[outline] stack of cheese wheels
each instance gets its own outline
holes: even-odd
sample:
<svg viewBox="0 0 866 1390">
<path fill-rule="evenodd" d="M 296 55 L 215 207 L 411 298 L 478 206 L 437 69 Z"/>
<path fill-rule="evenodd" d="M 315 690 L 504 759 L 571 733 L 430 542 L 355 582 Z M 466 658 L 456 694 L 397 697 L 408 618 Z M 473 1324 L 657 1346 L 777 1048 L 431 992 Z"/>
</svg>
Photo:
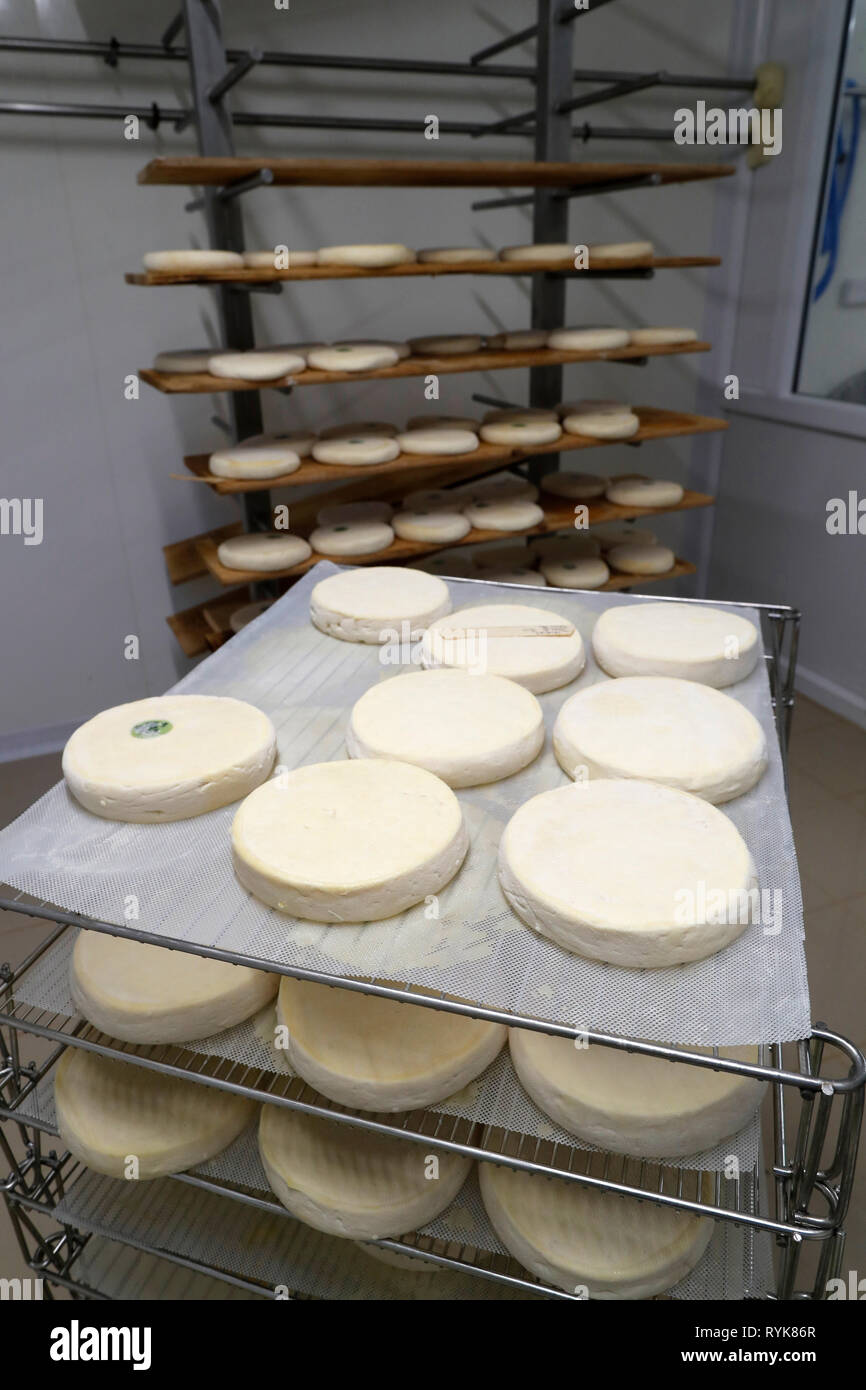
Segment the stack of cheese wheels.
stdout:
<svg viewBox="0 0 866 1390">
<path fill-rule="evenodd" d="M 640 1158 L 678 1158 L 701 1154 L 744 1128 L 762 1102 L 767 1083 L 749 1076 L 595 1044 L 577 1049 L 571 1039 L 520 1029 L 509 1030 L 510 1054 L 520 1081 L 537 1106 L 565 1130 L 602 1149 Z M 757 1046 L 723 1048 L 721 1058 L 757 1066 L 760 1059 Z M 710 1048 L 688 1049 L 711 1057 Z"/>
<path fill-rule="evenodd" d="M 537 756 L 544 742 L 543 712 L 535 696 L 514 682 L 498 676 L 473 674 L 466 670 L 442 668 L 401 674 L 372 686 L 353 706 L 347 733 L 347 746 L 351 756 L 396 759 L 428 769 L 454 789 L 490 783 L 518 772 Z"/>
<path fill-rule="evenodd" d="M 463 862 L 469 843 L 461 808 L 453 791 L 434 774 L 405 762 L 360 759 L 302 766 L 258 788 L 242 804 L 234 818 L 232 836 L 234 868 L 239 881 L 260 900 L 286 914 L 329 924 L 378 920 L 399 914 L 440 890 L 454 877 Z"/>
<path fill-rule="evenodd" d="M 545 1281 L 572 1294 L 586 1289 L 586 1296 L 601 1299 L 645 1299 L 671 1288 L 693 1269 L 709 1244 L 713 1229 L 712 1220 L 643 1200 L 589 1189 L 575 1181 L 522 1172 L 485 1162 L 480 1165 L 481 1193 L 493 1227 L 505 1246 L 521 1264 Z M 705 1182 L 705 1200 L 711 1201 L 711 1184 L 708 1177 Z"/>
<path fill-rule="evenodd" d="M 571 697 L 560 709 L 553 732 L 554 751 L 561 766 L 571 777 L 636 778 L 660 782 L 719 804 L 741 795 L 755 785 L 767 767 L 767 742 L 760 723 L 741 703 L 707 686 L 685 680 L 650 676 L 622 678 L 597 684 Z"/>
<path fill-rule="evenodd" d="M 694 681 L 718 688 L 729 686 L 747 677 L 755 667 L 762 653 L 759 632 L 751 621 L 735 613 L 698 604 L 626 602 L 609 608 L 601 615 L 593 631 L 593 647 L 596 661 L 611 676 L 662 675 Z"/>
<path fill-rule="evenodd" d="M 264 971 L 86 929 L 77 936 L 70 966 L 71 994 L 76 1007 L 86 1020 L 110 1036 L 132 1043 L 149 1044 L 185 1042 L 208 1037 L 242 1022 L 263 1008 L 275 996 L 280 978 Z"/>
<path fill-rule="evenodd" d="M 586 663 L 581 635 L 570 621 L 547 609 L 515 604 L 487 604 L 463 609 L 430 625 L 422 641 L 422 664 L 427 668 L 441 666 L 467 670 L 474 673 L 504 676 L 537 695 L 558 688 L 577 678 Z"/>
<path fill-rule="evenodd" d="M 236 801 L 263 782 L 273 766 L 276 750 L 275 730 L 269 718 L 254 706 L 229 697 L 194 695 L 169 695 L 145 699 L 105 710 L 74 731 L 63 750 L 62 770 L 70 792 L 88 811 L 111 820 L 141 823 L 172 821 L 196 816 Z"/>
<path fill-rule="evenodd" d="M 233 1142 L 252 1120 L 256 1109 L 253 1102 L 226 1092 L 71 1047 L 62 1056 L 55 1072 L 55 1100 L 60 1137 L 73 1155 L 89 1167 L 111 1177 L 150 1179 L 176 1173 L 211 1159 Z"/>
<path fill-rule="evenodd" d="M 310 602 L 310 615 L 313 625 L 329 635 L 345 641 L 379 644 L 403 639 L 404 632 L 414 641 L 432 622 L 451 611 L 451 598 L 446 584 L 435 576 L 401 567 L 370 567 L 336 574 L 314 585 Z"/>
<path fill-rule="evenodd" d="M 273 1191 L 290 1213 L 309 1226 L 332 1235 L 356 1239 L 392 1238 L 430 1222 L 455 1199 L 471 1169 L 471 1160 L 460 1154 L 438 1151 L 433 1161 L 424 1145 L 315 1116 L 266 1104 L 262 1108 L 259 1136 L 260 1156 Z"/>
<path fill-rule="evenodd" d="M 288 1063 L 302 1078 L 324 1096 L 348 1107 L 377 1112 L 405 1112 L 435 1104 L 456 1093 L 482 1073 L 498 1054 L 506 1039 L 506 1029 L 501 1025 L 424 1006 L 285 977 L 280 987 L 276 1019 L 283 1030 Z"/>
<path fill-rule="evenodd" d="M 613 965 L 660 968 L 703 959 L 738 939 L 750 922 L 757 883 L 754 861 L 739 832 L 723 813 L 698 797 L 660 784 L 643 781 L 599 779 L 546 791 L 525 802 L 508 822 L 500 844 L 499 875 L 503 890 L 516 915 L 535 931 L 574 953 Z"/>
</svg>

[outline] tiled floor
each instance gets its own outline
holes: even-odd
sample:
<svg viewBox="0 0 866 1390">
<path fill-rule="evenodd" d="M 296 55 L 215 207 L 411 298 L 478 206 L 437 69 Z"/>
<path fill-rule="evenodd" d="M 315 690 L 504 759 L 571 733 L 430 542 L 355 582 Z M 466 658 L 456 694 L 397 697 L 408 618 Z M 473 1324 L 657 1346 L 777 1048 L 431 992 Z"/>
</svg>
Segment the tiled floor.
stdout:
<svg viewBox="0 0 866 1390">
<path fill-rule="evenodd" d="M 866 733 L 803 697 L 797 698 L 790 749 L 790 800 L 806 908 L 807 950 L 813 1018 L 844 1034 L 866 1051 L 866 1006 L 863 1001 L 866 978 Z M 60 755 L 49 755 L 24 763 L 4 765 L 0 774 L 0 824 L 6 824 L 60 777 Z M 845 1268 L 866 1271 L 866 1159 L 860 1165 L 849 1223 Z M 33 941 L 33 924 L 26 919 L 0 913 L 0 960 L 21 960 Z M 0 1211 L 0 1276 L 9 1277 L 25 1273 L 4 1212 Z"/>
</svg>

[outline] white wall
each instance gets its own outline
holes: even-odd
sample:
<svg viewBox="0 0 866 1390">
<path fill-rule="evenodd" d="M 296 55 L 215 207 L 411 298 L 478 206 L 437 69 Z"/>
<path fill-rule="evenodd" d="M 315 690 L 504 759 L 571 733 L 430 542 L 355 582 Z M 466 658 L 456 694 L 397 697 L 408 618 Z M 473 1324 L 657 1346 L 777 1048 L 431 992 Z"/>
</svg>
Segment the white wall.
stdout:
<svg viewBox="0 0 866 1390">
<path fill-rule="evenodd" d="M 5 212 L 0 222 L 0 308 L 6 328 L 0 349 L 4 438 L 3 495 L 44 498 L 45 536 L 42 546 L 24 547 L 21 537 L 0 536 L 0 653 L 0 757 L 60 744 L 68 728 L 102 707 L 163 689 L 187 668 L 164 617 L 215 592 L 210 580 L 171 589 L 164 572 L 160 546 L 234 518 L 236 505 L 193 483 L 171 481 L 184 453 L 209 450 L 223 439 L 209 417 L 228 411 L 223 397 L 164 397 L 145 387 L 139 402 L 123 400 L 123 377 L 148 363 L 158 349 L 207 342 L 215 333 L 215 310 L 208 290 L 128 288 L 122 278 L 147 249 L 205 243 L 202 218 L 183 212 L 186 189 L 136 186 L 135 173 L 154 153 L 194 151 L 192 135 L 143 130 L 139 144 L 124 142 L 119 123 L 1 116 Z M 373 0 L 292 0 L 290 12 L 275 12 L 270 0 L 227 0 L 227 41 L 301 50 L 459 58 L 534 18 L 534 6 L 506 0 L 496 5 Z M 394 239 L 413 245 L 485 242 L 495 246 L 530 238 L 527 209 L 471 213 L 472 190 L 299 190 L 259 190 L 245 201 L 250 246 Z M 253 301 L 261 337 L 406 336 L 414 332 L 524 326 L 529 319 L 526 281 L 457 279 L 392 285 L 312 283 Z M 492 119 L 530 104 L 530 84 L 262 68 L 245 81 L 236 98 L 238 108 L 392 116 Z M 575 65 L 724 72 L 732 5 L 696 6 L 688 0 L 622 0 L 575 23 Z M 702 184 L 573 201 L 570 234 L 574 241 L 650 236 L 662 254 L 707 252 L 725 227 L 714 219 L 718 187 Z M 183 105 L 186 71 L 181 64 L 124 61 L 114 70 L 98 60 L 0 55 L 3 98 Z M 568 290 L 571 321 L 702 323 L 711 271 L 661 272 L 650 283 L 583 283 Z M 26 0 L 0 6 L 0 34 L 156 41 L 178 6 L 175 0 L 134 7 L 89 0 L 72 5 Z M 434 147 L 417 137 L 244 129 L 238 133 L 238 152 L 508 157 L 530 153 L 526 140 L 444 138 Z M 267 424 L 316 424 L 359 415 L 404 417 L 423 407 L 420 381 L 299 390 L 293 398 L 265 396 Z M 661 360 L 642 370 L 610 366 L 566 369 L 567 395 L 606 395 L 689 409 L 696 399 L 701 357 Z M 597 465 L 610 471 L 635 468 L 685 478 L 690 460 L 713 446 L 704 440 L 605 451 Z M 672 110 L 696 93 L 662 90 L 587 110 L 586 118 L 605 124 L 670 125 Z M 464 412 L 476 389 L 525 401 L 529 375 L 442 378 L 443 408 Z M 596 142 L 575 148 L 576 158 L 683 157 L 683 150 L 653 143 Z M 658 527 L 664 536 L 688 547 L 688 523 L 672 517 Z M 123 660 L 123 638 L 133 632 L 141 638 L 141 660 Z"/>
<path fill-rule="evenodd" d="M 855 534 L 833 535 L 827 531 L 827 503 L 853 490 L 866 497 L 863 466 L 866 408 L 815 400 L 793 393 L 798 333 L 809 281 L 811 245 L 821 192 L 821 172 L 835 85 L 835 70 L 845 13 L 841 0 L 830 0 L 820 11 L 778 4 L 771 6 L 767 51 L 787 67 L 783 154 L 755 177 L 748 208 L 735 335 L 727 368 L 741 377 L 741 399 L 730 407 L 730 431 L 724 442 L 709 591 L 715 597 L 793 604 L 803 610 L 797 685 L 804 693 L 860 724 L 866 723 L 866 537 Z M 836 350 L 830 339 L 823 350 L 828 357 Z"/>
</svg>

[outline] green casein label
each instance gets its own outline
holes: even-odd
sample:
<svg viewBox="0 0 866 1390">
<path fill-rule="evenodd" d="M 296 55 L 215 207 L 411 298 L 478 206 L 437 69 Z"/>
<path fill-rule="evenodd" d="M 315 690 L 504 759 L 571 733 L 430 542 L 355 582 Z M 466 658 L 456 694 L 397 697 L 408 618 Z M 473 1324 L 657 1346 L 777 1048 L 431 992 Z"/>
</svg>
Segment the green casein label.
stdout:
<svg viewBox="0 0 866 1390">
<path fill-rule="evenodd" d="M 130 732 L 134 738 L 153 738 L 167 733 L 174 727 L 170 721 L 163 719 L 153 719 L 143 721 L 133 726 Z"/>
</svg>

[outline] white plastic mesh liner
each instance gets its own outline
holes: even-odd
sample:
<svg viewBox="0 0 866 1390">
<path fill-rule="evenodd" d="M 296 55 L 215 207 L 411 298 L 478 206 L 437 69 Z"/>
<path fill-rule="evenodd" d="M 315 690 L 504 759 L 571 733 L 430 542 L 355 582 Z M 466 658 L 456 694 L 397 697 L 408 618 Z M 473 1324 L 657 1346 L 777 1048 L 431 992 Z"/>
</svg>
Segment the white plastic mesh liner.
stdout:
<svg viewBox="0 0 866 1390">
<path fill-rule="evenodd" d="M 786 1041 L 807 1035 L 811 1021 L 805 968 L 802 907 L 793 840 L 764 663 L 748 679 L 727 690 L 758 717 L 767 735 L 771 764 L 756 788 L 723 808 L 750 845 L 762 889 L 774 893 L 781 910 L 774 924 L 750 926 L 737 942 L 703 962 L 661 970 L 622 969 L 582 959 L 537 936 L 512 913 L 499 888 L 495 861 L 503 825 L 519 805 L 540 791 L 567 784 L 549 746 L 528 769 L 500 783 L 459 792 L 472 842 L 464 867 L 439 896 L 439 919 L 428 920 L 423 906 L 381 923 L 336 927 L 289 919 L 255 901 L 235 881 L 230 856 L 231 806 L 191 820 L 144 826 L 105 822 L 80 808 L 60 783 L 0 835 L 0 879 L 63 908 L 122 925 L 132 897 L 137 903 L 136 925 L 146 931 L 293 967 L 341 975 L 395 980 L 447 992 L 468 1000 L 569 1025 L 688 1045 Z M 277 725 L 280 763 L 288 767 L 345 757 L 344 735 L 350 708 L 370 684 L 397 673 L 399 668 L 382 664 L 380 648 L 334 640 L 313 628 L 308 619 L 309 590 L 338 567 L 321 563 L 271 608 L 173 688 L 180 692 L 232 695 L 265 709 Z M 575 684 L 541 697 L 548 734 L 561 704 L 577 689 L 606 678 L 593 661 L 589 640 L 598 613 L 613 605 L 652 601 L 638 596 L 519 589 L 478 581 L 449 580 L 455 605 L 524 600 L 574 621 L 588 648 L 587 670 Z M 746 616 L 748 607 L 719 604 Z"/>
<path fill-rule="evenodd" d="M 598 1152 L 595 1146 L 585 1143 L 559 1126 L 538 1108 L 522 1087 L 513 1068 L 507 1046 L 485 1072 L 453 1096 L 429 1109 L 553 1142 L 568 1148 Z M 76 1013 L 69 994 L 68 973 L 75 932 L 70 929 L 33 965 L 16 985 L 16 998 L 37 1008 L 71 1017 Z M 254 1019 L 203 1040 L 185 1044 L 186 1051 L 221 1057 L 258 1069 L 276 1070 L 275 1061 L 282 1062 L 281 1071 L 290 1071 L 280 1055 L 268 1042 L 276 1014 L 272 1006 Z M 677 1166 L 705 1170 L 724 1170 L 733 1154 L 742 1172 L 753 1169 L 759 1156 L 759 1128 L 757 1116 L 737 1135 L 729 1137 L 702 1153 L 672 1160 Z"/>
<path fill-rule="evenodd" d="M 479 1299 L 521 1296 L 473 1276 L 442 1270 L 429 1274 L 405 1274 L 388 1268 L 362 1251 L 355 1242 L 322 1234 L 283 1214 L 266 1212 L 230 1198 L 171 1180 L 133 1184 L 85 1172 L 55 1209 L 56 1219 L 107 1237 L 140 1245 L 155 1253 L 165 1250 L 270 1287 L 287 1286 L 291 1290 L 331 1299 Z M 719 1222 L 707 1251 L 693 1272 L 671 1290 L 672 1297 L 684 1299 L 734 1299 L 763 1296 L 769 1289 L 767 1260 L 755 1257 L 752 1236 L 744 1228 Z M 448 1243 L 443 1253 L 484 1263 L 474 1252 L 500 1255 L 499 1268 L 529 1280 L 533 1278 L 514 1261 L 501 1262 L 504 1250 L 486 1218 L 474 1173 L 447 1213 L 419 1232 Z"/>
</svg>

